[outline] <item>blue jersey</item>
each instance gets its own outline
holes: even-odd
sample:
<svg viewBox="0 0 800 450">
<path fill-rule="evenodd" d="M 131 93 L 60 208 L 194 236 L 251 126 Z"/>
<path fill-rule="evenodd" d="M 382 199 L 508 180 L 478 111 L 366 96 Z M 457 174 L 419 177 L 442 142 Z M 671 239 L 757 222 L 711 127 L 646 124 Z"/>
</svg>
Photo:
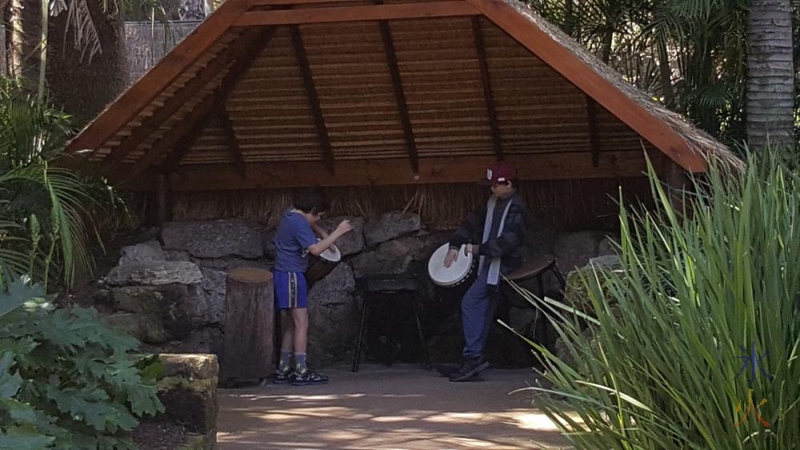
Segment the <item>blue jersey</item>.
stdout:
<svg viewBox="0 0 800 450">
<path fill-rule="evenodd" d="M 299 272 L 304 273 L 308 265 L 308 250 L 310 246 L 318 242 L 317 238 L 312 229 L 309 222 L 299 213 L 290 210 L 285 213 L 277 231 L 274 242 L 276 249 L 276 257 L 274 270 L 284 272 Z"/>
</svg>

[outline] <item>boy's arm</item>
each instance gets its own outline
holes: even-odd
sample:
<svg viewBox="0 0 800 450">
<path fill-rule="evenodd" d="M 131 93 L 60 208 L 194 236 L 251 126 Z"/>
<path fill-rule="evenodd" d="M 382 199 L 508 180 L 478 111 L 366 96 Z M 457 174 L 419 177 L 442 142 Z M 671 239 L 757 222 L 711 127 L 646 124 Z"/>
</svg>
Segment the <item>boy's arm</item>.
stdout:
<svg viewBox="0 0 800 450">
<path fill-rule="evenodd" d="M 487 256 L 489 258 L 501 257 L 508 254 L 523 243 L 525 232 L 527 228 L 526 211 L 521 207 L 513 204 L 507 216 L 503 231 L 499 237 L 490 237 L 489 240 L 478 248 L 478 254 Z"/>
<path fill-rule="evenodd" d="M 327 238 L 330 235 L 325 230 L 316 223 L 311 223 L 313 224 L 310 224 L 312 229 L 316 235 L 323 239 Z"/>
<path fill-rule="evenodd" d="M 468 217 L 451 236 L 449 242 L 451 249 L 459 249 L 463 244 L 471 243 L 480 235 L 483 228 L 485 217 L 485 209 L 472 212 Z"/>
<path fill-rule="evenodd" d="M 302 246 L 305 248 L 314 256 L 318 256 L 334 244 L 337 239 L 348 232 L 351 231 L 352 227 L 349 220 L 343 220 L 334 231 L 318 242 L 315 238 L 312 244 Z"/>
</svg>

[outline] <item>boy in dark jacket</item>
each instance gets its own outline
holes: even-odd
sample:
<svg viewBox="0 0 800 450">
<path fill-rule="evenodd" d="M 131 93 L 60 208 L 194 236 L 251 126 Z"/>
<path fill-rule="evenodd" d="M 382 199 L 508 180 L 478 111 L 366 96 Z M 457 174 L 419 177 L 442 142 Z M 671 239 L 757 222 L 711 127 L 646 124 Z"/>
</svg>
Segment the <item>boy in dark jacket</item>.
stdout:
<svg viewBox="0 0 800 450">
<path fill-rule="evenodd" d="M 462 319 L 465 342 L 462 365 L 449 376 L 450 381 L 458 382 L 467 380 L 489 366 L 483 355 L 497 300 L 501 276 L 518 268 L 522 262 L 520 252 L 527 223 L 528 213 L 514 186 L 516 171 L 511 165 L 500 162 L 489 167 L 486 178 L 480 183 L 491 187 L 492 194 L 485 209 L 472 214 L 456 231 L 449 241 L 450 249 L 444 263 L 447 268 L 458 258 L 461 246 L 466 244 L 465 253 L 471 253 L 479 258 L 479 264 L 477 278 L 462 299 Z"/>
</svg>

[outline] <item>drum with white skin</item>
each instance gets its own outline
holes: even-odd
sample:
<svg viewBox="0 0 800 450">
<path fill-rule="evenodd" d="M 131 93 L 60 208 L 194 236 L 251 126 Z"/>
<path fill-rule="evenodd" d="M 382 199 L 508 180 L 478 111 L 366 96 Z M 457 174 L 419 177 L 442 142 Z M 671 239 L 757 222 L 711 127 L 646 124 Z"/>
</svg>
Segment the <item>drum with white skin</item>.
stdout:
<svg viewBox="0 0 800 450">
<path fill-rule="evenodd" d="M 450 267 L 445 267 L 444 262 L 450 248 L 448 242 L 438 248 L 432 255 L 428 264 L 428 272 L 431 279 L 435 284 L 445 287 L 452 287 L 460 285 L 464 283 L 469 279 L 475 268 L 476 259 L 471 253 L 465 255 L 466 245 L 462 245 L 459 251 L 457 258 Z"/>
<path fill-rule="evenodd" d="M 326 277 L 342 259 L 341 253 L 335 245 L 333 245 L 316 257 L 313 255 L 310 256 L 307 270 L 305 274 L 306 279 L 309 283 L 313 283 Z"/>
</svg>

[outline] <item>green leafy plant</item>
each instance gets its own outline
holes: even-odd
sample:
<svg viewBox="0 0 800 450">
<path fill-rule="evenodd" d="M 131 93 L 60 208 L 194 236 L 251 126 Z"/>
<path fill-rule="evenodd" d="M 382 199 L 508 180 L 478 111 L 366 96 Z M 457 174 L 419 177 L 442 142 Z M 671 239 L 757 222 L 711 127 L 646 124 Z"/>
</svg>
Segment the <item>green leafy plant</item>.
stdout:
<svg viewBox="0 0 800 450">
<path fill-rule="evenodd" d="M 164 411 L 155 386 L 156 367 L 153 358 L 134 359 L 129 354 L 139 346 L 135 339 L 107 327 L 99 321 L 95 311 L 90 309 L 54 310 L 43 303 L 25 308 L 17 308 L 0 318 L 0 449 L 48 448 L 69 449 L 134 449 L 134 445 L 126 438 L 126 433 L 137 427 L 139 418 Z"/>
<path fill-rule="evenodd" d="M 552 389 L 537 387 L 536 403 L 579 449 L 791 449 L 800 446 L 800 238 L 800 175 L 782 158 L 771 153 L 751 158 L 743 174 L 714 163 L 706 177 L 695 179 L 692 192 L 673 193 L 659 184 L 651 168 L 650 175 L 657 206 L 655 211 L 635 213 L 622 208 L 620 253 L 623 271 L 595 271 L 581 280 L 592 305 L 586 315 L 552 299 L 538 299 L 523 289 L 519 292 L 552 317 L 574 363 L 568 364 L 538 345 Z M 756 412 L 769 426 L 759 421 Z"/>
</svg>

